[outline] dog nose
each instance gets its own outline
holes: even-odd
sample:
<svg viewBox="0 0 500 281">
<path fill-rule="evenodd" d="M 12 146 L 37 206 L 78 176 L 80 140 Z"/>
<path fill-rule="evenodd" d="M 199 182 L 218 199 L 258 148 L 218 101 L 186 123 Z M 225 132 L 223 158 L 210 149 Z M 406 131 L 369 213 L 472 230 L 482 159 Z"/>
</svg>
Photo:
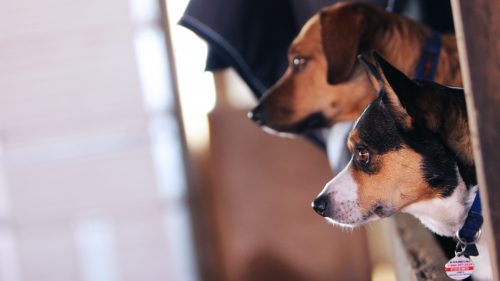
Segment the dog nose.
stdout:
<svg viewBox="0 0 500 281">
<path fill-rule="evenodd" d="M 327 196 L 322 195 L 314 200 L 312 204 L 312 207 L 316 213 L 324 217 L 325 217 L 329 216 L 329 212 L 328 209 L 329 205 L 329 201 Z"/>
<path fill-rule="evenodd" d="M 261 106 L 257 106 L 257 107 L 252 110 L 253 111 L 248 112 L 248 118 L 260 125 L 264 123 L 264 118 L 263 110 Z"/>
</svg>

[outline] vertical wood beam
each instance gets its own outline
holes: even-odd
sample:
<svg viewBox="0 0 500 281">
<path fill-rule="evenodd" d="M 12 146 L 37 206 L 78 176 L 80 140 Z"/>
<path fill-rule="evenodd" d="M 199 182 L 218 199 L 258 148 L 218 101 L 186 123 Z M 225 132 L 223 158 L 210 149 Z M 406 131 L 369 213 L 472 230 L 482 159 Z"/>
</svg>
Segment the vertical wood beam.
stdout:
<svg viewBox="0 0 500 281">
<path fill-rule="evenodd" d="M 171 90 L 174 94 L 174 111 L 181 140 L 184 170 L 186 175 L 187 191 L 187 201 L 190 211 L 196 259 L 200 280 L 206 281 L 225 280 L 221 276 L 219 263 L 220 255 L 215 247 L 214 229 L 211 223 L 212 214 L 204 199 L 209 196 L 200 181 L 199 159 L 196 158 L 188 148 L 187 139 L 180 100 L 176 67 L 171 35 L 170 31 L 166 0 L 158 0 L 161 11 L 162 28 L 165 35 L 166 50 L 170 76 L 171 80 Z"/>
<path fill-rule="evenodd" d="M 487 235 L 493 270 L 494 280 L 499 280 L 500 229 L 500 152 L 498 148 L 500 144 L 500 12 L 500 1 L 482 0 L 452 0 L 453 13 L 463 77 L 466 96 L 470 127 L 478 180 L 480 188 L 485 223 L 483 229 Z"/>
</svg>

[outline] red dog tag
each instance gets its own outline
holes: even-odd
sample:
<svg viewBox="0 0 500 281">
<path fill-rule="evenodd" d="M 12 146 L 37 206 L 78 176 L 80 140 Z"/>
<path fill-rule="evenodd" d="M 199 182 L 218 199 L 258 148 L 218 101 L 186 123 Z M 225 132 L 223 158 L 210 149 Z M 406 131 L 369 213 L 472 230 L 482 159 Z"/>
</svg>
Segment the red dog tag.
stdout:
<svg viewBox="0 0 500 281">
<path fill-rule="evenodd" d="M 462 280 L 470 276 L 471 276 L 472 273 L 474 269 L 474 265 L 472 261 L 468 258 L 464 256 L 456 256 L 448 262 L 445 266 L 445 270 L 447 275 L 451 278 L 455 280 Z"/>
</svg>

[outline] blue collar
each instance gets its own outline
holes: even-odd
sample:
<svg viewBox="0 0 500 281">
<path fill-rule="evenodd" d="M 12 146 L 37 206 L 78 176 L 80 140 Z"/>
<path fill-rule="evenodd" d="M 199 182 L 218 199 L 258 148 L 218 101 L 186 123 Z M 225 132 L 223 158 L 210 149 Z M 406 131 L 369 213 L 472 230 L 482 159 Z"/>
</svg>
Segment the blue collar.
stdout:
<svg viewBox="0 0 500 281">
<path fill-rule="evenodd" d="M 475 198 L 466 218 L 464 224 L 458 233 L 460 239 L 465 242 L 469 243 L 473 243 L 476 237 L 475 237 L 482 225 L 483 221 L 482 213 L 480 195 L 478 190 L 475 197 Z"/>
<path fill-rule="evenodd" d="M 439 56 L 441 48 L 441 36 L 439 32 L 433 32 L 433 35 L 427 40 L 423 49 L 416 69 L 415 76 L 416 79 L 429 80 L 434 80 L 437 70 L 439 60 Z"/>
<path fill-rule="evenodd" d="M 480 194 L 478 190 L 477 192 L 472 205 L 468 213 L 465 221 L 463 226 L 457 233 L 456 237 L 459 242 L 465 247 L 464 255 L 469 256 L 474 256 L 478 255 L 478 251 L 474 244 L 478 238 L 481 227 L 483 223 L 483 219 L 481 205 Z"/>
</svg>

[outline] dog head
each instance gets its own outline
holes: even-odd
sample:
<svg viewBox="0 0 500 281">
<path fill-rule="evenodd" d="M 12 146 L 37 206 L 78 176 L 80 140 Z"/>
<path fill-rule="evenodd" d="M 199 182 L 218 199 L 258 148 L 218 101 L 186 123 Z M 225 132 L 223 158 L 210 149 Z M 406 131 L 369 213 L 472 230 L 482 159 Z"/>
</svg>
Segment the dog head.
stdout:
<svg viewBox="0 0 500 281">
<path fill-rule="evenodd" d="M 313 204 L 315 211 L 332 222 L 346 226 L 356 226 L 370 221 L 389 216 L 397 211 L 401 211 L 411 213 L 418 217 L 434 232 L 445 235 L 451 235 L 450 231 L 458 229 L 464 216 L 468 199 L 467 186 L 471 183 L 469 178 L 463 178 L 464 171 L 471 168 L 467 149 L 454 149 L 452 143 L 468 144 L 468 135 L 465 102 L 462 90 L 445 87 L 432 82 L 412 81 L 378 55 L 374 54 L 378 66 L 368 66 L 371 79 L 380 88 L 379 95 L 365 110 L 359 118 L 349 136 L 348 145 L 352 157 L 347 167 L 328 183 Z M 452 133 L 446 127 L 454 127 L 454 131 L 461 131 L 452 141 Z M 445 228 L 440 224 L 444 222 L 452 225 Z"/>
<path fill-rule="evenodd" d="M 384 29 L 388 13 L 375 7 L 360 3 L 342 3 L 322 10 L 308 21 L 290 46 L 288 57 L 289 65 L 283 76 L 263 97 L 256 108 L 249 113 L 250 118 L 260 125 L 280 132 L 301 133 L 309 129 L 328 127 L 339 121 L 354 121 L 365 106 L 377 96 L 369 84 L 364 74 L 361 66 L 357 63 L 356 56 L 374 48 L 372 43 L 378 29 Z"/>
</svg>

